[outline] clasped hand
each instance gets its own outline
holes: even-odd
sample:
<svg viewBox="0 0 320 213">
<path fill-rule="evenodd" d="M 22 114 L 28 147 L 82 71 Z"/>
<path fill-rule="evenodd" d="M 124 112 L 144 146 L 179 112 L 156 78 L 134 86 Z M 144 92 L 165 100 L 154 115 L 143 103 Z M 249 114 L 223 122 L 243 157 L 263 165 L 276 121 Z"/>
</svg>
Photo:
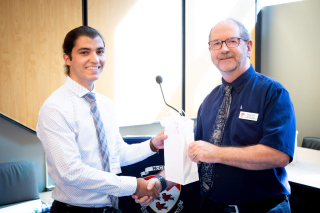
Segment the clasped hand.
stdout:
<svg viewBox="0 0 320 213">
<path fill-rule="evenodd" d="M 159 197 L 160 191 L 161 193 L 161 188 L 162 186 L 160 180 L 156 178 L 153 178 L 147 181 L 142 178 L 137 178 L 137 182 L 138 184 L 136 192 L 132 195 L 132 198 L 135 199 L 135 202 L 138 203 L 143 206 L 147 206 L 151 204 L 155 198 Z"/>
</svg>

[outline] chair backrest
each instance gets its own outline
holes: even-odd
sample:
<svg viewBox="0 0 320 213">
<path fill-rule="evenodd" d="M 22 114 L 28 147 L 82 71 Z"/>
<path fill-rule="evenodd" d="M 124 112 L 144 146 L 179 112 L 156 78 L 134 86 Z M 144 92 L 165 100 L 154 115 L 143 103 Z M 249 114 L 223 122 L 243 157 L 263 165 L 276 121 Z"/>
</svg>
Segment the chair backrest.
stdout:
<svg viewBox="0 0 320 213">
<path fill-rule="evenodd" d="M 36 178 L 35 170 L 35 166 L 33 161 L 20 161 L 18 162 L 14 162 L 4 163 L 0 164 L 0 206 L 19 202 L 32 200 L 39 199 L 39 193 Z"/>
<path fill-rule="evenodd" d="M 320 150 L 320 138 L 312 137 L 305 137 L 303 138 L 302 147 L 311 149 Z"/>
</svg>

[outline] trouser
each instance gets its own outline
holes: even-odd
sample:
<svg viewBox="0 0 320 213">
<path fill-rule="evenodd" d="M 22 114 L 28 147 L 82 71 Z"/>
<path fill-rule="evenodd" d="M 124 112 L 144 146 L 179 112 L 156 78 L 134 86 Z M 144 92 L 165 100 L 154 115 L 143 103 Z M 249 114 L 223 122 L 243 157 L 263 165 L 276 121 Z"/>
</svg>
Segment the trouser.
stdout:
<svg viewBox="0 0 320 213">
<path fill-rule="evenodd" d="M 55 200 L 52 205 L 51 210 L 50 208 L 50 213 L 121 213 L 121 211 L 113 208 L 112 206 L 109 206 L 98 208 L 85 207 L 75 206 L 63 203 Z"/>
<path fill-rule="evenodd" d="M 200 212 L 203 213 L 224 213 L 229 212 L 229 213 L 233 212 L 246 213 L 291 213 L 288 196 L 282 195 L 284 196 L 279 196 L 264 200 L 253 203 L 246 204 L 240 205 L 230 205 L 217 203 L 207 198 L 203 198 L 203 199 Z"/>
</svg>

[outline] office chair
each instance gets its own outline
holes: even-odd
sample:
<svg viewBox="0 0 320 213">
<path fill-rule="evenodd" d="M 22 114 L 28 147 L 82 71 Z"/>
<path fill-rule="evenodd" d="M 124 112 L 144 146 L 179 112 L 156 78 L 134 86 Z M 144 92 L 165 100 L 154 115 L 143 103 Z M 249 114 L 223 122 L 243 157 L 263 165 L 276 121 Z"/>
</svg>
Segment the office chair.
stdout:
<svg viewBox="0 0 320 213">
<path fill-rule="evenodd" d="M 0 209 L 8 206 L 5 205 L 12 204 L 10 205 L 16 204 L 20 202 L 34 200 L 39 199 L 39 195 L 35 171 L 35 163 L 32 161 L 21 161 L 17 162 L 1 163 L 0 166 Z"/>
<path fill-rule="evenodd" d="M 305 137 L 303 138 L 302 147 L 311 149 L 320 150 L 320 138 L 312 137 Z"/>
</svg>

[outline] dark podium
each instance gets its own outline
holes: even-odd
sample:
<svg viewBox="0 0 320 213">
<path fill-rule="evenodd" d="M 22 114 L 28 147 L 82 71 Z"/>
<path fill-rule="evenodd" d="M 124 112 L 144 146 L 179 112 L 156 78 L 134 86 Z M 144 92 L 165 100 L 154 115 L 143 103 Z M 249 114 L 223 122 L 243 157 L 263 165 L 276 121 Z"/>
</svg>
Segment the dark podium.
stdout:
<svg viewBox="0 0 320 213">
<path fill-rule="evenodd" d="M 153 203 L 146 207 L 142 207 L 140 204 L 136 204 L 130 196 L 124 197 L 119 197 L 119 206 L 120 210 L 124 213 L 149 213 L 157 212 L 162 213 L 166 212 L 173 213 L 189 213 L 199 212 L 199 210 L 201 199 L 199 182 L 195 182 L 190 184 L 182 186 L 183 185 L 178 184 L 168 189 L 161 193 L 159 198 L 155 199 Z M 160 149 L 160 153 L 152 156 L 138 163 L 128 166 L 122 167 L 122 172 L 120 175 L 124 176 L 128 176 L 141 177 L 147 180 L 153 177 L 157 174 L 164 169 L 164 151 Z M 129 144 L 139 143 L 146 140 L 150 139 L 152 137 L 124 137 L 123 140 Z"/>
</svg>

